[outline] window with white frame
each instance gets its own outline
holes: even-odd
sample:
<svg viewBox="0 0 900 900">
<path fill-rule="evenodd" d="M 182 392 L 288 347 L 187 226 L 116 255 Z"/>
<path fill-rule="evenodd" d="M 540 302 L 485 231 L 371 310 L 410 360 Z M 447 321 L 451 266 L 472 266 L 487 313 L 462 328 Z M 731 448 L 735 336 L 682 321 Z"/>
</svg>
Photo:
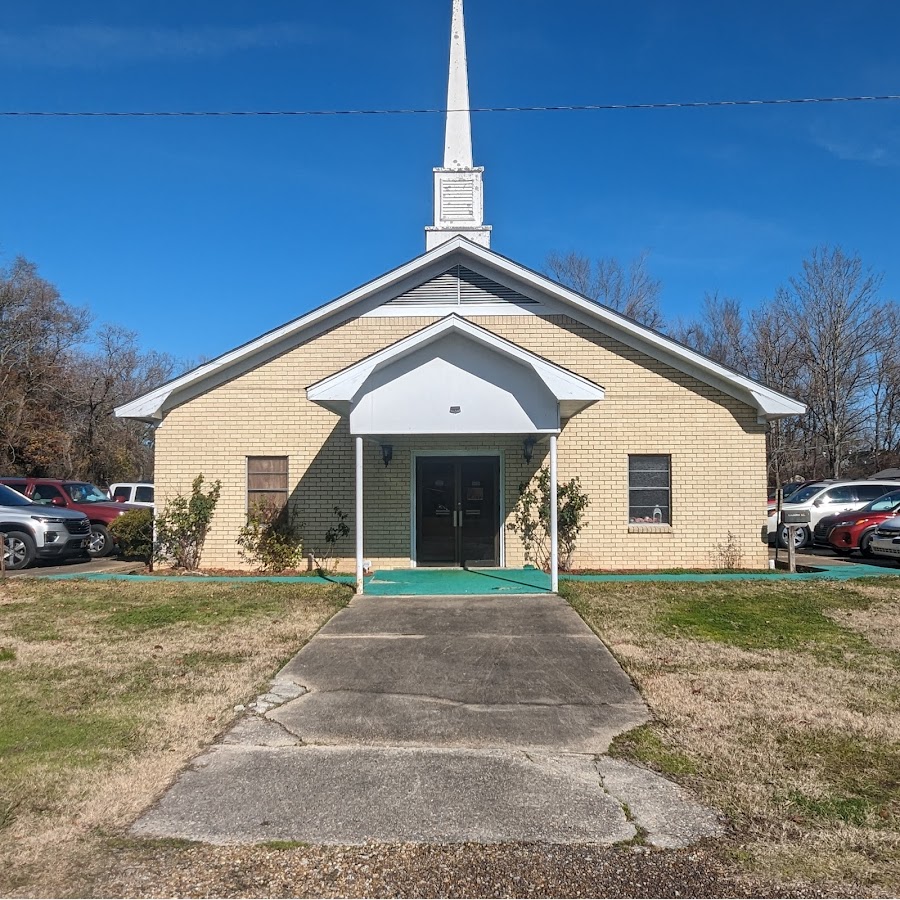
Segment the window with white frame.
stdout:
<svg viewBox="0 0 900 900">
<path fill-rule="evenodd" d="M 671 455 L 634 454 L 629 456 L 629 524 L 671 525 Z"/>
</svg>

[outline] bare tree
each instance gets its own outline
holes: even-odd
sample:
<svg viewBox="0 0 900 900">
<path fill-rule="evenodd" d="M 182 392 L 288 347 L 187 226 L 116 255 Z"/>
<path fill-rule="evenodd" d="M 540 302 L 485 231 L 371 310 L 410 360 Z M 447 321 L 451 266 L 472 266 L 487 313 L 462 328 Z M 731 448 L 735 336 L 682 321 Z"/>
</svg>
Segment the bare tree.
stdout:
<svg viewBox="0 0 900 900">
<path fill-rule="evenodd" d="M 770 300 L 750 313 L 745 333 L 746 337 L 745 356 L 748 363 L 746 373 L 756 380 L 789 396 L 802 396 L 806 394 L 807 372 L 805 361 L 799 350 L 799 340 L 793 319 Z M 807 440 L 804 420 L 792 417 L 787 419 L 775 419 L 768 423 L 766 438 L 769 479 L 772 484 L 779 485 L 807 471 L 806 450 Z"/>
<path fill-rule="evenodd" d="M 874 466 L 878 469 L 900 465 L 900 358 L 897 353 L 900 346 L 900 308 L 895 302 L 884 306 L 882 323 L 883 333 L 881 343 L 875 352 L 874 375 L 871 390 L 872 413 L 870 427 L 870 439 Z"/>
<path fill-rule="evenodd" d="M 825 458 L 828 475 L 839 477 L 850 453 L 862 434 L 866 420 L 871 410 L 869 392 L 875 380 L 877 352 L 884 338 L 884 303 L 878 295 L 884 277 L 865 267 L 858 255 L 848 255 L 839 247 L 819 247 L 802 263 L 802 271 L 778 292 L 775 301 L 794 321 L 808 374 L 807 397 L 810 427 Z"/>
<path fill-rule="evenodd" d="M 75 467 L 81 477 L 107 484 L 120 478 L 147 479 L 152 473 L 152 431 L 147 424 L 114 418 L 114 407 L 168 380 L 176 369 L 175 360 L 164 354 L 140 351 L 135 333 L 119 326 L 107 325 L 100 329 L 93 343 L 78 356 L 76 374 L 72 382 L 70 431 L 75 436 L 78 450 L 74 460 Z"/>
<path fill-rule="evenodd" d="M 714 360 L 746 374 L 752 366 L 752 359 L 748 352 L 748 342 L 747 325 L 740 302 L 734 298 L 721 296 L 716 292 L 704 296 L 699 317 L 688 321 L 680 321 L 669 331 L 675 339 L 695 349 Z"/>
<path fill-rule="evenodd" d="M 662 329 L 665 323 L 659 304 L 662 283 L 650 275 L 647 268 L 648 253 L 644 253 L 632 261 L 626 270 L 616 258 L 599 258 L 593 261 L 587 257 L 571 252 L 564 254 L 553 252 L 547 257 L 546 270 L 556 280 L 592 300 L 609 307 L 650 328 Z"/>
<path fill-rule="evenodd" d="M 53 411 L 71 364 L 72 353 L 87 332 L 91 320 L 86 310 L 67 304 L 54 286 L 39 276 L 35 264 L 18 257 L 8 268 L 0 270 L 0 437 L 2 441 L 0 459 L 5 470 L 17 468 L 42 473 L 65 451 L 66 438 Z"/>
<path fill-rule="evenodd" d="M 40 277 L 34 264 L 17 258 L 10 267 L 0 270 L 0 471 L 5 473 L 86 478 L 100 482 L 149 476 L 152 472 L 152 429 L 144 424 L 117 420 L 112 413 L 115 406 L 168 379 L 177 368 L 175 361 L 163 354 L 140 351 L 134 333 L 110 324 L 91 331 L 88 311 L 64 302 L 56 287 Z"/>
</svg>

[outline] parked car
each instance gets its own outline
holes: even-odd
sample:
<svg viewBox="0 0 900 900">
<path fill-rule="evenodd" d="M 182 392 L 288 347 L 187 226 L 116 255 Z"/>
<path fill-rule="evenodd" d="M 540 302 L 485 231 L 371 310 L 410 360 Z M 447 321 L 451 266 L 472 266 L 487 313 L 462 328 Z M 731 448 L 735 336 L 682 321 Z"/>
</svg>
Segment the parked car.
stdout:
<svg viewBox="0 0 900 900">
<path fill-rule="evenodd" d="M 785 511 L 810 511 L 810 521 L 808 525 L 795 527 L 794 545 L 798 549 L 806 546 L 812 542 L 814 530 L 819 521 L 827 516 L 856 510 L 898 487 L 896 482 L 879 482 L 865 480 L 813 484 L 796 492 L 781 508 Z M 777 541 L 779 546 L 787 547 L 788 527 L 783 525 L 779 529 L 774 508 L 769 513 L 767 523 L 767 535 L 770 543 Z"/>
<path fill-rule="evenodd" d="M 152 483 L 142 482 L 138 483 L 115 483 L 110 485 L 109 496 L 114 502 L 123 502 L 145 507 L 154 508 L 154 487 Z"/>
<path fill-rule="evenodd" d="M 872 553 L 869 545 L 879 525 L 900 513 L 900 487 L 888 493 L 855 511 L 825 517 L 819 521 L 814 530 L 814 543 L 819 546 L 828 546 L 837 553 L 846 555 L 857 549 L 863 556 L 871 557 Z"/>
<path fill-rule="evenodd" d="M 84 482 L 37 478 L 5 477 L 0 479 L 0 485 L 5 485 L 18 491 L 36 503 L 57 508 L 68 508 L 88 517 L 91 531 L 88 553 L 93 558 L 105 557 L 114 550 L 114 541 L 108 529 L 110 523 L 130 509 L 136 509 L 141 507 L 111 501 L 105 492 L 94 485 Z"/>
<path fill-rule="evenodd" d="M 47 510 L 15 490 L 0 484 L 0 533 L 4 534 L 3 555 L 6 568 L 12 570 L 26 569 L 37 559 L 61 559 L 85 555 L 90 541 L 90 522 L 83 513 L 65 509 Z"/>
<path fill-rule="evenodd" d="M 900 561 L 900 515 L 881 524 L 872 539 L 870 546 L 874 555 L 891 557 Z"/>
<path fill-rule="evenodd" d="M 814 484 L 820 484 L 822 485 L 834 483 L 834 479 L 819 479 L 815 480 L 808 480 L 797 482 L 788 482 L 782 486 L 783 498 L 783 502 L 785 502 L 800 490 Z M 767 504 L 769 515 L 777 506 L 777 492 L 772 492 L 767 499 Z"/>
</svg>

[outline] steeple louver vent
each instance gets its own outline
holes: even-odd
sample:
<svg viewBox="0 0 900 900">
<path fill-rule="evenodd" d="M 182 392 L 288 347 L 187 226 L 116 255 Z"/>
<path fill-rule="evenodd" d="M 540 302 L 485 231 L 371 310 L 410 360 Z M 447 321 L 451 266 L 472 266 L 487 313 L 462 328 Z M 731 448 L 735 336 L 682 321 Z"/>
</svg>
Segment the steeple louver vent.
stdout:
<svg viewBox="0 0 900 900">
<path fill-rule="evenodd" d="M 434 225 L 426 228 L 426 250 L 430 251 L 457 236 L 462 236 L 481 246 L 490 248 L 492 226 L 484 225 L 484 195 L 483 168 L 475 166 L 473 160 L 470 105 L 463 0 L 453 0 L 452 7 L 451 39 L 444 154 L 444 166 L 434 169 Z"/>
<path fill-rule="evenodd" d="M 389 301 L 384 305 L 459 306 L 468 306 L 506 302 L 518 305 L 537 306 L 538 302 L 509 287 L 500 284 L 461 265 L 457 265 L 440 275 Z"/>
</svg>

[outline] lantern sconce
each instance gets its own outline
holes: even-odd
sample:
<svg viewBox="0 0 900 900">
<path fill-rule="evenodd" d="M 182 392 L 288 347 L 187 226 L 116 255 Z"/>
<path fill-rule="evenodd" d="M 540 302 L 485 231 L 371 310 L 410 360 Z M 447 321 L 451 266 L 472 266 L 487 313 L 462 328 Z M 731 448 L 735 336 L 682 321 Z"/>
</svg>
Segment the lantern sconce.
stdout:
<svg viewBox="0 0 900 900">
<path fill-rule="evenodd" d="M 382 458 L 384 462 L 385 468 L 389 465 L 392 459 L 393 455 L 393 446 L 390 444 L 381 444 Z"/>
<path fill-rule="evenodd" d="M 532 437 L 526 437 L 523 442 L 523 452 L 524 460 L 528 463 L 530 463 L 532 459 L 534 447 L 536 443 L 536 438 Z"/>
</svg>

